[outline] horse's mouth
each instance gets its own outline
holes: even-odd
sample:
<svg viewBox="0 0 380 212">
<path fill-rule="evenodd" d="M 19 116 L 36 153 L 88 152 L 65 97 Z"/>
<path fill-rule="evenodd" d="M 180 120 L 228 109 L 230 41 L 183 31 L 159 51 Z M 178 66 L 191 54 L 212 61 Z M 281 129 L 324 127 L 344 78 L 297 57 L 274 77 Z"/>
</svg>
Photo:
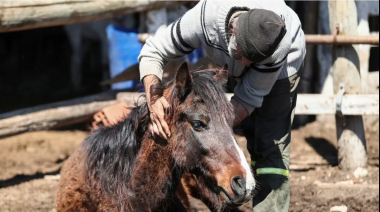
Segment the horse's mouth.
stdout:
<svg viewBox="0 0 380 212">
<path fill-rule="evenodd" d="M 230 208 L 235 208 L 239 207 L 245 203 L 245 199 L 244 196 L 239 198 L 233 198 L 221 187 L 219 187 L 221 194 L 225 201 L 227 206 Z"/>
</svg>

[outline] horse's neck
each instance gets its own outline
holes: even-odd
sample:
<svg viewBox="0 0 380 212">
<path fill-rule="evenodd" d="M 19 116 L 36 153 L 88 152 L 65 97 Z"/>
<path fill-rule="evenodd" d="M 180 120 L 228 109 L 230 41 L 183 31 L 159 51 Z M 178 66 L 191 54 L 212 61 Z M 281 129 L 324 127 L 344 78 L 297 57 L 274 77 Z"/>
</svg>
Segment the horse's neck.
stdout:
<svg viewBox="0 0 380 212">
<path fill-rule="evenodd" d="M 169 147 L 160 145 L 151 140 L 145 140 L 142 144 L 141 151 L 136 162 L 131 181 L 131 187 L 134 192 L 134 196 L 138 201 L 138 206 L 134 207 L 145 207 L 138 211 L 146 211 L 157 210 L 157 207 L 162 207 L 162 205 L 166 205 L 165 202 L 170 200 L 174 194 L 178 184 L 179 184 L 182 173 L 176 168 L 171 160 L 171 152 Z"/>
</svg>

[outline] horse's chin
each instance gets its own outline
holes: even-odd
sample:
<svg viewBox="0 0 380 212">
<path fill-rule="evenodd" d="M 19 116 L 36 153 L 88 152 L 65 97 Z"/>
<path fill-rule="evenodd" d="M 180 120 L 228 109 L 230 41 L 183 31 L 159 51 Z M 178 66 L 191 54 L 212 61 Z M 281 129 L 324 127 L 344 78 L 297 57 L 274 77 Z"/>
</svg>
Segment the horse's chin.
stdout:
<svg viewBox="0 0 380 212">
<path fill-rule="evenodd" d="M 233 202 L 228 194 L 223 190 L 221 191 L 221 195 L 224 200 L 227 207 L 230 208 L 234 209 L 239 207 L 243 205 L 243 203 L 239 203 L 239 204 Z"/>
</svg>

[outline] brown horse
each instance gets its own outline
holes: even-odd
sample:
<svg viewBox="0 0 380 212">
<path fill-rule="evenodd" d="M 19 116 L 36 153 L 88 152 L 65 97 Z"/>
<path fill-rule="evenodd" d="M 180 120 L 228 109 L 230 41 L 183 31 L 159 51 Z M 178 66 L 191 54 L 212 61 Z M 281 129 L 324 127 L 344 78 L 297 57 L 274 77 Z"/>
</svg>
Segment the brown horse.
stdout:
<svg viewBox="0 0 380 212">
<path fill-rule="evenodd" d="M 206 70 L 189 72 L 186 62 L 178 70 L 174 80 L 168 83 L 162 93 L 171 105 L 167 113 L 166 119 L 172 132 L 172 137 L 167 141 L 152 137 L 148 129 L 150 121 L 147 104 L 134 108 L 125 120 L 112 127 L 102 128 L 94 132 L 84 141 L 79 149 L 66 162 L 61 172 L 61 178 L 57 194 L 57 211 L 93 211 L 156 212 L 166 211 L 173 202 L 176 190 L 181 180 L 183 173 L 187 172 L 197 177 L 213 198 L 215 204 L 214 208 L 220 211 L 227 205 L 239 205 L 248 201 L 252 198 L 255 185 L 255 181 L 248 164 L 234 137 L 232 126 L 234 118 L 233 108 L 226 98 L 222 86 L 227 80 L 226 70 Z"/>
</svg>

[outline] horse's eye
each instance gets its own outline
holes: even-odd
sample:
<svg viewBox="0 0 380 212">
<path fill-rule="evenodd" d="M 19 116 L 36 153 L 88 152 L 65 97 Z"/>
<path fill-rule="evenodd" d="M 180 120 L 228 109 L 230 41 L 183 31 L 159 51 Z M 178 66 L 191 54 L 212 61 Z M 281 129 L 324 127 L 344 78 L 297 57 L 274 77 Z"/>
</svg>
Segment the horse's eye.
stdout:
<svg viewBox="0 0 380 212">
<path fill-rule="evenodd" d="M 192 127 L 196 130 L 199 131 L 207 128 L 207 125 L 204 123 L 200 121 L 194 121 L 192 122 L 191 123 Z"/>
</svg>

